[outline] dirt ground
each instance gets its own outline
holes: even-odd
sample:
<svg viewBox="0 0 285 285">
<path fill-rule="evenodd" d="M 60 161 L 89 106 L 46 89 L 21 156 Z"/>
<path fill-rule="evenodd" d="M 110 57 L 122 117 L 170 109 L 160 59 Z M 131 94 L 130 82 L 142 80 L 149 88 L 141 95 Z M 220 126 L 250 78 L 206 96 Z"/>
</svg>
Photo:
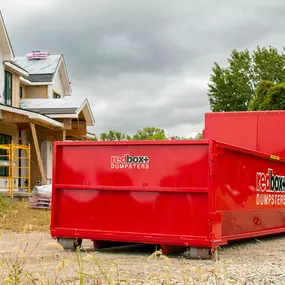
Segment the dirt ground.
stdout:
<svg viewBox="0 0 285 285">
<path fill-rule="evenodd" d="M 163 255 L 153 254 L 154 248 L 142 247 L 127 249 L 122 249 L 115 251 L 93 252 L 93 244 L 89 241 L 85 240 L 80 252 L 73 252 L 63 251 L 49 235 L 40 233 L 18 234 L 6 232 L 0 236 L 0 284 L 285 284 L 285 235 L 280 235 L 276 237 L 250 241 L 226 246 L 218 250 L 218 260 L 185 260 L 179 254 L 166 257 Z"/>
</svg>

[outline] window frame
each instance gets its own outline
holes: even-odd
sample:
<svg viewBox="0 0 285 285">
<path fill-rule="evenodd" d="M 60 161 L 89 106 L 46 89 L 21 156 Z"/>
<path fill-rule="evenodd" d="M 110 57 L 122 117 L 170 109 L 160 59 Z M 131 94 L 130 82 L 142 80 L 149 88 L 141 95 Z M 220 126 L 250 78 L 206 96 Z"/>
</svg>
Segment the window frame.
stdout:
<svg viewBox="0 0 285 285">
<path fill-rule="evenodd" d="M 5 70 L 4 79 L 4 95 L 3 93 L 4 104 L 7 105 L 12 106 L 13 102 L 13 74 L 9 71 Z M 11 95 L 10 93 L 11 98 L 8 98 L 8 90 L 10 90 L 11 90 Z M 9 89 L 7 89 L 7 87 L 10 82 L 11 86 Z M 10 99 L 10 103 L 9 101 Z"/>
<path fill-rule="evenodd" d="M 0 144 L 11 144 L 12 142 L 12 137 L 13 136 L 1 133 L 0 134 Z M 9 167 L 0 167 L 0 177 L 8 177 L 9 175 Z M 6 150 L 2 149 L 0 149 L 0 155 L 7 155 L 7 152 Z M 8 160 L 8 157 L 6 156 L 7 157 L 0 156 L 0 160 Z M 2 143 L 2 142 L 2 137 L 4 141 L 4 143 Z"/>
<path fill-rule="evenodd" d="M 19 98 L 22 99 L 23 99 L 23 88 L 21 85 L 19 88 Z"/>
<path fill-rule="evenodd" d="M 53 99 L 60 99 L 61 97 L 62 96 L 58 93 L 54 91 L 53 92 Z"/>
</svg>

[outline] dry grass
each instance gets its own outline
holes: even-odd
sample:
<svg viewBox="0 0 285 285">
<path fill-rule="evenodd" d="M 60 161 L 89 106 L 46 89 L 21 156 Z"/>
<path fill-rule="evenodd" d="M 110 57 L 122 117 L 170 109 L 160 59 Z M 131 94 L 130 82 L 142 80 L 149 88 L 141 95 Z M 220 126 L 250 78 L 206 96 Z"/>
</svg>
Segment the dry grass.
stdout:
<svg viewBox="0 0 285 285">
<path fill-rule="evenodd" d="M 49 231 L 50 219 L 50 210 L 39 209 L 30 209 L 26 201 L 11 201 L 5 198 L 0 197 L 0 229 L 5 230 L 16 232 L 33 232 L 31 231 L 40 232 L 45 232 Z"/>
<path fill-rule="evenodd" d="M 48 243 L 44 245 L 39 241 L 36 245 L 32 245 L 28 235 L 23 235 L 23 239 L 17 241 L 12 251 L 4 251 L 0 256 L 0 284 L 92 284 L 115 284 L 113 285 L 122 284 L 224 284 L 221 281 L 226 278 L 236 284 L 241 284 L 236 280 L 228 276 L 226 269 L 218 262 L 214 262 L 210 268 L 201 268 L 185 264 L 182 258 L 180 268 L 173 267 L 171 259 L 163 255 L 161 251 L 157 251 L 148 257 L 144 262 L 143 268 L 138 268 L 138 272 L 131 272 L 124 266 L 122 266 L 120 260 L 108 261 L 102 259 L 95 253 L 86 254 L 78 250 L 72 254 L 68 254 L 58 243 Z M 50 218 L 50 211 L 30 209 L 27 202 L 20 202 L 7 200 L 0 197 L 0 230 L 6 230 L 20 233 L 37 232 L 45 232 L 49 231 Z M 51 248 L 49 257 L 43 253 L 44 248 Z M 35 256 L 39 257 L 41 251 L 40 259 L 36 262 L 38 267 L 34 268 Z"/>
<path fill-rule="evenodd" d="M 75 253 L 67 253 L 58 243 L 52 243 L 42 244 L 42 240 L 35 244 L 31 244 L 30 235 L 20 234 L 24 238 L 17 242 L 12 250 L 4 250 L 0 256 L 0 284 L 73 284 L 94 284 L 98 285 L 105 284 L 115 285 L 124 284 L 188 284 L 245 284 L 241 279 L 233 277 L 228 271 L 227 264 L 216 260 L 206 264 L 196 264 L 198 265 L 189 264 L 182 259 L 179 259 L 179 266 L 173 264 L 173 260 L 162 254 L 162 251 L 157 251 L 145 259 L 141 265 L 135 271 L 137 272 L 132 271 L 118 260 L 103 260 L 99 254 L 91 253 L 86 254 L 78 249 Z M 50 211 L 30 209 L 27 202 L 10 201 L 0 197 L 0 230 L 6 230 L 20 233 L 35 232 L 48 232 L 50 221 Z M 45 247 L 50 249 L 49 256 L 44 250 Z M 3 237 L 0 231 L 0 237 Z"/>
<path fill-rule="evenodd" d="M 159 252 L 152 254 L 145 262 L 144 268 L 147 272 L 140 276 L 122 269 L 120 260 L 106 261 L 102 259 L 95 253 L 91 253 L 87 255 L 77 250 L 75 254 L 68 255 L 59 249 L 57 254 L 49 257 L 49 263 L 52 267 L 46 265 L 46 260 L 42 260 L 44 267 L 39 262 L 37 273 L 28 267 L 30 255 L 38 248 L 27 249 L 29 248 L 26 246 L 15 248 L 12 253 L 0 259 L 0 280 L 1 284 L 64 284 L 78 284 L 82 285 L 89 284 L 94 284 L 98 285 L 105 284 L 113 285 L 126 284 L 165 284 L 181 284 L 185 285 L 198 284 L 245 284 L 244 282 L 230 276 L 226 269 L 225 265 L 219 262 L 215 262 L 207 268 L 202 268 L 187 264 L 182 259 L 179 268 L 173 267 L 170 259 Z M 46 245 L 52 248 L 52 244 Z"/>
</svg>

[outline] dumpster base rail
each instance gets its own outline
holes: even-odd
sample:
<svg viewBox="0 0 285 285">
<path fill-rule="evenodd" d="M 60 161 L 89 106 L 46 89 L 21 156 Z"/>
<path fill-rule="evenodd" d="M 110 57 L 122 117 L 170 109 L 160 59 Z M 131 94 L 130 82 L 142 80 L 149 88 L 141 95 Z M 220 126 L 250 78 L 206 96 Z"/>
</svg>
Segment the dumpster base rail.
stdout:
<svg viewBox="0 0 285 285">
<path fill-rule="evenodd" d="M 140 243 L 153 244 L 172 245 L 185 247 L 192 246 L 213 248 L 218 246 L 227 244 L 227 242 L 222 240 L 218 240 L 214 241 L 204 236 L 199 237 L 197 236 L 178 236 L 163 234 L 147 234 L 143 233 L 105 232 L 93 230 L 81 230 L 71 229 L 60 228 L 54 229 L 51 232 L 52 237 L 57 238 L 78 238 L 94 240 L 99 241 L 110 241 L 119 242 Z"/>
<path fill-rule="evenodd" d="M 276 234 L 280 234 L 285 232 L 285 226 L 280 228 L 268 229 L 261 231 L 252 232 L 237 234 L 230 236 L 226 236 L 220 240 L 212 240 L 205 237 L 189 237 L 191 236 L 178 237 L 170 235 L 154 235 L 127 233 L 120 233 L 120 235 L 116 232 L 103 232 L 91 230 L 74 230 L 62 228 L 54 229 L 53 228 L 52 235 L 65 250 L 74 250 L 78 247 L 81 247 L 83 239 L 88 239 L 93 241 L 94 249 L 95 250 L 105 249 L 115 247 L 129 246 L 133 244 L 159 244 L 161 249 L 164 254 L 171 254 L 181 252 L 186 259 L 210 259 L 214 257 L 217 247 L 224 246 L 229 242 L 237 240 L 243 240 L 275 235 Z"/>
</svg>

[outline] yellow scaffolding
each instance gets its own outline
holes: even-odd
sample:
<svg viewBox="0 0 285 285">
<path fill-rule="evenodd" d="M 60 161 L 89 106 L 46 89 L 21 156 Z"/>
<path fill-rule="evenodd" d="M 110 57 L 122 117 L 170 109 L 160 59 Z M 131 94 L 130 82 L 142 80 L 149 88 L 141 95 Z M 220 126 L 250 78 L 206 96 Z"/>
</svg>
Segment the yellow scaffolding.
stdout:
<svg viewBox="0 0 285 285">
<path fill-rule="evenodd" d="M 0 186 L 0 189 L 7 189 L 9 196 L 13 197 L 14 193 L 14 189 L 19 189 L 26 190 L 30 196 L 31 181 L 30 176 L 31 178 L 30 168 L 31 170 L 31 155 L 30 144 L 26 145 L 14 144 L 13 142 L 10 144 L 4 144 L 0 145 L 0 151 L 3 150 L 7 153 L 0 155 L 0 158 L 5 158 L 5 160 L 0 160 L 0 168 L 4 167 L 8 168 L 8 176 L 0 176 L 0 178 L 7 179 L 7 186 Z M 20 183 L 15 182 L 16 179 L 21 181 L 21 185 L 23 183 L 23 179 L 27 180 L 26 186 L 18 185 Z M 27 162 L 25 166 L 19 166 L 18 160 L 22 161 L 26 160 Z M 20 155 L 20 150 L 25 150 L 25 156 Z M 18 171 L 21 169 L 27 169 L 24 177 L 23 171 Z"/>
</svg>

